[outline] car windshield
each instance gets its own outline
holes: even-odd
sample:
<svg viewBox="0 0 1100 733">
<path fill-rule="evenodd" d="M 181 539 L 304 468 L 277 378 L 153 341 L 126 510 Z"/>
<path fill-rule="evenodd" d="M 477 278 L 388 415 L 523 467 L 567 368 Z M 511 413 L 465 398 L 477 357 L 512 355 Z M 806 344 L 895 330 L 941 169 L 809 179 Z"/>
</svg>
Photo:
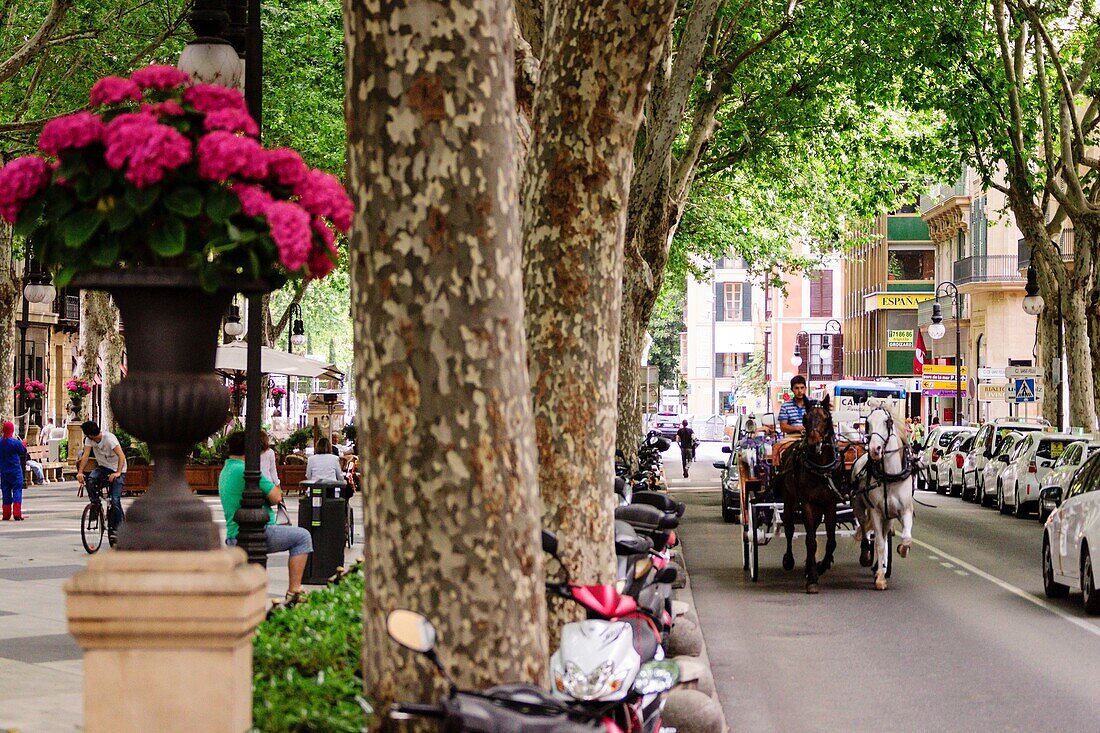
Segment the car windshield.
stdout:
<svg viewBox="0 0 1100 733">
<path fill-rule="evenodd" d="M 1019 433 L 1035 431 L 1040 429 L 1039 426 L 1006 426 L 998 429 L 996 440 L 994 447 L 996 452 L 1000 450 L 1002 443 L 1007 435 L 1014 433 Z"/>
<path fill-rule="evenodd" d="M 938 439 L 938 445 L 941 447 L 947 447 L 954 440 L 960 436 L 960 433 L 956 431 L 952 431 L 948 432 L 946 431 L 940 435 Z"/>
<path fill-rule="evenodd" d="M 1016 444 L 1019 439 L 1018 435 L 1014 433 L 1010 433 L 1010 434 L 1003 436 L 998 453 L 1000 455 L 1008 455 Z"/>
<path fill-rule="evenodd" d="M 1056 459 L 1060 458 L 1068 446 L 1072 445 L 1075 441 L 1071 439 L 1042 439 L 1036 451 L 1037 456 L 1044 459 Z"/>
</svg>

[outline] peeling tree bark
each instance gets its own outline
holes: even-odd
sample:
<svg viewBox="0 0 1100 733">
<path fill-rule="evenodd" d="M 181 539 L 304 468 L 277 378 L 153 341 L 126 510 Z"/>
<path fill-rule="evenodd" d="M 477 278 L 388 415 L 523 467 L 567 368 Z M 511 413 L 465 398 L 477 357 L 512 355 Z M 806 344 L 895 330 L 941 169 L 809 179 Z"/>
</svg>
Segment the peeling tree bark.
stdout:
<svg viewBox="0 0 1100 733">
<path fill-rule="evenodd" d="M 0 416 L 13 416 L 15 411 L 14 392 L 9 385 L 15 385 L 16 379 L 13 370 L 16 359 L 16 314 L 19 298 L 19 284 L 14 271 L 13 242 L 12 228 L 0 220 L 0 371 Z"/>
<path fill-rule="evenodd" d="M 121 379 L 122 356 L 125 350 L 125 339 L 119 328 L 120 316 L 117 306 L 108 297 L 107 304 L 109 325 L 103 338 L 104 368 L 102 391 L 103 395 L 103 424 L 113 429 L 115 425 L 110 399 L 111 390 Z"/>
<path fill-rule="evenodd" d="M 81 292 L 81 316 L 78 347 L 78 359 L 74 375 L 93 383 L 102 346 L 112 330 L 117 332 L 118 324 L 117 309 L 111 304 L 109 296 L 105 292 L 85 290 Z M 84 407 L 87 412 L 83 419 L 90 419 L 92 407 L 89 401 Z M 110 386 L 104 385 L 104 404 Z M 109 406 L 104 415 L 109 417 Z M 105 418 L 104 425 L 110 425 Z"/>
<path fill-rule="evenodd" d="M 524 337 L 514 138 L 515 126 L 511 3 L 506 0 L 456 0 L 442 5 L 390 0 L 368 4 L 344 1 L 347 57 L 348 180 L 358 210 L 350 246 L 359 429 L 366 448 L 362 458 L 367 585 L 364 620 L 364 675 L 366 689 L 381 708 L 396 698 L 424 701 L 444 691 L 441 682 L 386 636 L 386 614 L 396 608 L 412 608 L 429 616 L 438 628 L 440 651 L 461 687 L 480 688 L 505 680 L 543 681 L 547 661 L 544 588 L 535 464 L 536 460 Z"/>
<path fill-rule="evenodd" d="M 613 471 L 624 232 L 633 150 L 650 81 L 672 19 L 676 0 L 602 0 L 583 4 L 554 4 L 548 17 L 539 89 L 535 98 L 532 142 L 524 179 L 524 287 L 529 358 L 545 524 L 559 534 L 561 560 L 578 583 L 604 584 L 614 582 Z M 554 606 L 550 624 L 551 631 L 577 615 L 572 608 Z"/>
</svg>

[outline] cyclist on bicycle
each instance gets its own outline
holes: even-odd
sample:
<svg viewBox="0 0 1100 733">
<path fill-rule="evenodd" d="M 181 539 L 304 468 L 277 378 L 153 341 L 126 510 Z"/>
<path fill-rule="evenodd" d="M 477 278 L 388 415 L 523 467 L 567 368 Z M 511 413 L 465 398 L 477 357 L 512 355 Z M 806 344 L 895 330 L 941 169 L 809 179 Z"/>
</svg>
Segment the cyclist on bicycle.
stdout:
<svg viewBox="0 0 1100 733">
<path fill-rule="evenodd" d="M 86 421 L 80 426 L 85 437 L 83 451 L 78 463 L 77 480 L 83 487 L 85 480 L 84 471 L 89 457 L 93 455 L 98 466 L 90 474 L 99 479 L 105 479 L 109 484 L 110 507 L 108 521 L 108 537 L 111 547 L 115 546 L 118 528 L 124 518 L 121 501 L 127 464 L 124 453 L 116 436 L 109 432 L 102 430 L 94 421 Z"/>
</svg>

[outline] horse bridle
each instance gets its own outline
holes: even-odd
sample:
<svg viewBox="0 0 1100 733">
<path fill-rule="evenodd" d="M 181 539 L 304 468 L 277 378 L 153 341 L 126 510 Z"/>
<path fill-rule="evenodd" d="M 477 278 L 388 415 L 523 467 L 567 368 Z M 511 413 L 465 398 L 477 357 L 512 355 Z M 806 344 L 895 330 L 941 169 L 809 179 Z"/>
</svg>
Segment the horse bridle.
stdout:
<svg viewBox="0 0 1100 733">
<path fill-rule="evenodd" d="M 865 428 L 866 442 L 868 446 L 867 465 L 872 476 L 885 482 L 893 482 L 902 480 L 911 476 L 913 472 L 909 460 L 908 451 L 905 450 L 905 443 L 898 434 L 898 447 L 892 450 L 888 449 L 890 438 L 895 435 L 893 418 L 889 411 L 881 407 L 877 407 L 869 414 Z M 902 452 L 902 471 L 897 474 L 886 474 L 885 465 L 885 455 Z M 871 431 L 869 416 L 880 411 L 886 414 L 886 435 L 876 431 Z M 869 445 L 872 437 L 878 437 L 884 440 L 883 458 L 877 460 L 872 458 L 869 451 Z"/>
</svg>

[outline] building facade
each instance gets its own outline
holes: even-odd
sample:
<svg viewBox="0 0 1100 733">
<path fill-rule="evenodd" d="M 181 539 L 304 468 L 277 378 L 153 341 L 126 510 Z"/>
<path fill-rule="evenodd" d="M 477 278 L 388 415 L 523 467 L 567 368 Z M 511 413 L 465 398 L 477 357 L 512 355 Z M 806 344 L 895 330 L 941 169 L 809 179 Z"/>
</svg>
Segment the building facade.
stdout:
<svg viewBox="0 0 1100 733">
<path fill-rule="evenodd" d="M 982 378 L 984 368 L 1003 369 L 1011 363 L 1031 365 L 1034 358 L 1037 318 L 1022 311 L 1025 277 L 1021 272 L 1020 245 L 1022 238 L 1003 193 L 984 187 L 978 174 L 966 169 L 958 181 L 934 189 L 921 202 L 921 217 L 928 225 L 936 253 L 936 282 L 942 293 L 951 288 L 942 284 L 952 282 L 959 292 L 957 314 L 953 297 L 943 296 L 939 298 L 946 334 L 936 342 L 929 338 L 928 329 L 932 322 L 932 300 L 920 305 L 917 322 L 933 360 L 952 365 L 957 357 L 968 368 L 961 414 L 971 423 L 1016 414 L 1040 415 L 1041 404 L 1011 407 L 1004 401 L 1004 378 Z M 956 406 L 954 396 L 942 395 L 927 399 L 927 407 L 942 420 L 951 421 Z M 955 325 L 960 332 L 961 354 L 955 354 Z"/>
<path fill-rule="evenodd" d="M 849 378 L 864 379 L 891 378 L 902 384 L 911 393 L 910 414 L 920 413 L 919 381 L 914 369 L 915 344 L 918 305 L 935 297 L 935 248 L 927 226 L 915 203 L 889 215 L 881 215 L 859 232 L 861 242 L 848 253 L 843 268 L 844 290 L 843 304 L 844 372 Z"/>
<path fill-rule="evenodd" d="M 743 386 L 743 373 L 759 344 L 764 310 L 764 290 L 751 280 L 744 261 L 737 257 L 725 257 L 713 263 L 709 280 L 699 281 L 689 275 L 686 288 L 685 329 L 681 343 L 681 372 L 687 385 L 686 412 L 699 417 L 717 414 L 740 408 L 754 411 L 763 408 L 763 398 L 750 395 Z"/>
<path fill-rule="evenodd" d="M 810 389 L 824 389 L 827 384 L 844 377 L 844 336 L 841 322 L 844 291 L 844 268 L 839 257 L 826 262 L 820 269 L 809 272 L 784 274 L 784 288 L 766 287 L 763 338 L 765 358 L 765 374 L 768 385 L 768 410 L 775 411 L 787 398 L 791 378 L 796 374 L 805 375 Z M 802 245 L 795 243 L 794 248 L 797 254 L 802 254 Z"/>
</svg>

